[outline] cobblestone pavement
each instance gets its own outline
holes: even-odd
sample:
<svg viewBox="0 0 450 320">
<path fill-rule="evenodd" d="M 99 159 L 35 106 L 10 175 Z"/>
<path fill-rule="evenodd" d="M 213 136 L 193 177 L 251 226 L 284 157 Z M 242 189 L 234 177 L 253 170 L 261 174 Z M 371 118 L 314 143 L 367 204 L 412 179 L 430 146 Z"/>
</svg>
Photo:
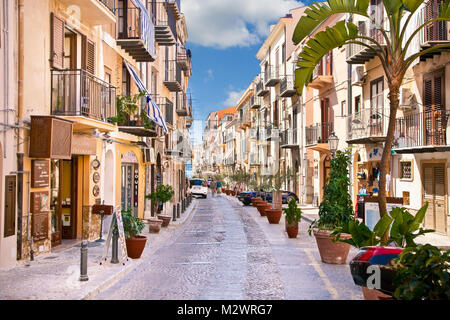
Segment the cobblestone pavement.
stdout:
<svg viewBox="0 0 450 320">
<path fill-rule="evenodd" d="M 308 223 L 301 223 L 299 238 L 289 240 L 284 230 L 284 221 L 278 225 L 271 225 L 253 207 L 244 207 L 236 199 L 223 195 L 198 201 L 197 207 L 183 228 L 169 241 L 135 269 L 111 287 L 93 299 L 137 299 L 141 300 L 154 299 L 207 300 L 211 299 L 224 300 L 250 299 L 259 300 L 284 299 L 362 299 L 361 289 L 353 284 L 348 265 L 341 266 L 321 264 L 314 238 L 307 236 Z M 351 251 L 349 258 L 354 255 Z"/>
</svg>

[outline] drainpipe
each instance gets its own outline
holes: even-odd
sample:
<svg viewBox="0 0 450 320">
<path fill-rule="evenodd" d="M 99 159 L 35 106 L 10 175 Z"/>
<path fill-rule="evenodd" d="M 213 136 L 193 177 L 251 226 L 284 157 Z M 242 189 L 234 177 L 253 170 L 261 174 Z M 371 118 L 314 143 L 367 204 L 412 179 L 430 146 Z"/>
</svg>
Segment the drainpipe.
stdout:
<svg viewBox="0 0 450 320">
<path fill-rule="evenodd" d="M 348 87 L 347 94 L 348 92 L 347 103 L 348 109 L 347 128 L 347 133 L 350 129 L 349 122 L 351 118 L 352 110 L 352 66 L 351 64 L 347 64 L 347 69 Z M 352 181 L 353 171 L 352 169 L 353 161 L 351 161 L 348 168 L 350 181 Z M 351 197 L 352 200 L 353 198 L 353 190 L 352 183 L 350 183 L 349 189 L 349 193 Z M 350 14 L 348 21 L 352 22 L 353 18 L 353 14 Z M 357 183 L 354 180 L 353 183 Z"/>
<path fill-rule="evenodd" d="M 3 112 L 4 116 L 4 123 L 6 124 L 6 128 L 8 128 L 9 122 L 9 106 L 8 108 L 9 100 L 8 82 L 9 70 L 9 22 L 8 18 L 9 14 L 9 0 L 5 0 L 3 3 L 3 30 L 4 48 L 5 46 L 4 53 L 4 69 L 3 67 L 4 73 L 4 108 Z M 3 152 L 4 154 L 3 156 L 6 160 L 7 156 L 7 130 L 3 134 Z"/>
</svg>

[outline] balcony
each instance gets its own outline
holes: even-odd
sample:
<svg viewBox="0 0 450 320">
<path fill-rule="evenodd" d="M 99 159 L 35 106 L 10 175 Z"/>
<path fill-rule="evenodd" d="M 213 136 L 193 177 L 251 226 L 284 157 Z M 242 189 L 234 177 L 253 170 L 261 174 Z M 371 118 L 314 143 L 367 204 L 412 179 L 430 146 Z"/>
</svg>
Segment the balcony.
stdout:
<svg viewBox="0 0 450 320">
<path fill-rule="evenodd" d="M 156 59 L 155 36 L 155 32 L 154 25 L 145 7 L 136 6 L 131 2 L 128 3 L 133 7 L 121 8 L 117 8 L 116 13 L 118 18 L 117 29 L 117 38 L 116 43 L 138 62 L 152 62 Z"/>
<path fill-rule="evenodd" d="M 182 91 L 182 71 L 176 60 L 166 60 L 165 65 L 165 70 L 164 85 L 172 92 L 178 92 Z"/>
<path fill-rule="evenodd" d="M 157 43 L 161 46 L 171 46 L 176 44 L 177 35 L 176 26 L 176 17 L 173 12 L 172 8 L 174 7 L 172 2 L 174 1 L 168 2 L 157 2 L 152 4 L 152 12 L 154 13 L 155 29 L 155 39 Z"/>
<path fill-rule="evenodd" d="M 254 95 L 250 97 L 250 103 L 249 101 L 250 109 L 259 109 L 261 106 L 263 102 L 263 100 L 260 96 Z"/>
<path fill-rule="evenodd" d="M 251 140 L 253 140 L 258 141 L 259 139 L 259 129 L 258 127 L 254 127 L 250 129 L 250 134 L 249 136 Z"/>
<path fill-rule="evenodd" d="M 115 0 L 76 0 L 78 1 L 70 0 L 59 0 L 62 4 L 68 7 L 75 5 L 80 9 L 80 15 L 81 21 L 93 26 L 112 24 L 116 24 L 116 18 L 114 14 L 115 6 Z"/>
<path fill-rule="evenodd" d="M 280 81 L 279 68 L 276 66 L 267 65 L 265 68 L 264 75 L 264 82 L 266 87 L 273 87 L 279 83 Z"/>
<path fill-rule="evenodd" d="M 189 115 L 189 110 L 187 97 L 185 93 L 181 91 L 182 92 L 178 92 L 176 96 L 176 111 L 177 115 L 181 117 L 185 117 Z"/>
<path fill-rule="evenodd" d="M 381 142 L 385 140 L 387 134 L 387 130 L 389 122 L 389 116 L 390 112 L 388 108 L 384 109 L 369 109 L 365 109 L 358 113 L 352 115 L 348 117 L 349 132 L 348 136 L 347 143 L 352 144 L 371 144 Z"/>
<path fill-rule="evenodd" d="M 229 142 L 234 140 L 235 136 L 235 133 L 234 132 L 230 132 L 226 134 L 224 140 L 225 143 Z"/>
<path fill-rule="evenodd" d="M 126 121 L 118 124 L 119 131 L 130 134 L 140 137 L 157 137 L 157 132 L 155 123 L 149 119 L 145 119 L 147 113 L 146 109 L 147 105 L 145 96 L 144 96 L 138 104 L 136 111 L 131 115 L 126 115 Z"/>
<path fill-rule="evenodd" d="M 180 0 L 166 0 L 167 3 L 169 8 L 172 12 L 176 19 L 181 19 L 181 7 Z"/>
<path fill-rule="evenodd" d="M 333 83 L 333 78 L 331 60 L 327 60 L 327 58 L 323 58 L 323 59 L 316 67 L 313 72 L 312 81 L 307 85 L 311 88 L 317 89 L 319 90 Z"/>
<path fill-rule="evenodd" d="M 283 97 L 290 97 L 294 96 L 297 92 L 294 86 L 294 76 L 285 76 L 281 78 L 280 85 L 280 96 Z"/>
<path fill-rule="evenodd" d="M 334 122 L 326 122 L 324 123 L 319 123 L 305 128 L 306 147 L 318 151 L 326 152 L 329 150 L 328 145 L 328 139 L 330 135 L 334 132 Z"/>
<path fill-rule="evenodd" d="M 396 124 L 393 147 L 396 153 L 418 153 L 444 151 L 450 150 L 450 142 L 447 136 L 447 131 L 448 121 L 450 114 L 449 110 L 436 110 L 421 113 L 417 113 L 396 119 Z"/>
<path fill-rule="evenodd" d="M 448 43 L 450 41 L 448 33 L 449 31 L 449 21 L 438 21 L 429 25 L 421 30 L 420 35 L 420 45 L 423 50 L 430 48 L 436 45 Z M 418 26 L 419 26 L 428 21 L 437 18 L 438 16 L 440 6 L 443 1 L 429 1 L 421 11 L 419 15 L 419 21 Z M 434 57 L 432 56 L 440 53 L 435 52 L 420 57 L 421 61 L 424 61 L 428 58 Z"/>
<path fill-rule="evenodd" d="M 287 129 L 289 130 L 284 130 L 281 134 L 281 148 L 290 149 L 299 148 L 299 145 L 297 141 L 297 130 L 295 129 Z"/>
<path fill-rule="evenodd" d="M 272 141 L 279 141 L 280 139 L 280 130 L 276 128 L 274 128 L 270 125 L 265 127 L 265 136 L 261 138 L 263 139 L 261 140 Z"/>
<path fill-rule="evenodd" d="M 250 127 L 251 125 L 250 112 L 248 108 L 246 106 L 243 110 L 242 108 L 240 113 L 239 120 L 239 126 L 240 128 L 245 130 L 245 129 Z"/>
<path fill-rule="evenodd" d="M 165 114 L 165 120 L 167 124 L 173 125 L 174 124 L 174 120 L 173 103 L 168 98 L 164 97 L 156 96 L 154 100 L 160 110 L 164 110 Z"/>
<path fill-rule="evenodd" d="M 380 50 L 378 47 L 371 42 L 366 40 L 359 39 L 358 41 L 360 41 L 370 46 L 371 48 L 358 44 L 353 44 L 347 45 L 346 50 L 346 58 L 348 64 L 363 64 L 371 60 L 376 56 L 376 52 Z M 360 21 L 359 24 L 359 34 L 363 36 L 368 36 L 377 40 L 384 48 L 385 44 L 384 39 L 380 31 L 374 28 L 368 28 L 372 24 L 367 21 Z M 389 28 L 385 29 L 388 30 Z"/>
<path fill-rule="evenodd" d="M 191 51 L 183 46 L 180 45 L 177 49 L 177 62 L 182 70 L 186 72 L 192 70 L 192 60 Z"/>
<path fill-rule="evenodd" d="M 114 131 L 115 127 L 112 123 L 110 119 L 116 116 L 117 111 L 116 106 L 116 88 L 89 73 L 83 70 L 64 70 L 62 71 L 52 70 L 51 75 L 51 114 L 57 116 L 63 116 L 75 121 L 75 129 L 98 129 L 104 131 Z"/>
<path fill-rule="evenodd" d="M 262 97 L 269 93 L 269 89 L 265 86 L 263 81 L 261 78 L 256 85 L 256 91 L 255 91 L 257 96 Z"/>
<path fill-rule="evenodd" d="M 249 159 L 249 164 L 252 166 L 259 166 L 261 164 L 260 161 L 259 157 L 259 153 L 255 152 L 250 152 Z"/>
</svg>

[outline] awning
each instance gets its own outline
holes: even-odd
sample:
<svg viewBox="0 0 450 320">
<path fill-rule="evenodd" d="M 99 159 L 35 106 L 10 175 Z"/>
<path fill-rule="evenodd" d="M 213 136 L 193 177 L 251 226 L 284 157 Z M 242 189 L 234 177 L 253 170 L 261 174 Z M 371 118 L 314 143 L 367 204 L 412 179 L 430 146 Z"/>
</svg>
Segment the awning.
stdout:
<svg viewBox="0 0 450 320">
<path fill-rule="evenodd" d="M 148 91 L 140 78 L 129 63 L 124 60 L 124 62 L 130 74 L 133 78 L 140 92 L 145 94 L 146 100 L 147 102 L 146 107 L 146 111 L 149 119 L 153 121 L 163 129 L 165 133 L 169 133 L 162 113 L 159 108 L 153 100 L 150 93 Z"/>
</svg>

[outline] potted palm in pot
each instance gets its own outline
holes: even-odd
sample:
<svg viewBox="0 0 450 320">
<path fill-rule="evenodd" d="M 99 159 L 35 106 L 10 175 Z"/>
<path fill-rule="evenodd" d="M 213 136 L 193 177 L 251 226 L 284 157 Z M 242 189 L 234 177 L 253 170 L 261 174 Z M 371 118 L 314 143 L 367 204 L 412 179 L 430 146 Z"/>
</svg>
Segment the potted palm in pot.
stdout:
<svg viewBox="0 0 450 320">
<path fill-rule="evenodd" d="M 313 221 L 309 228 L 309 234 L 314 233 L 322 262 L 333 264 L 345 264 L 346 262 L 350 247 L 348 243 L 332 241 L 336 238 L 332 234 L 335 229 L 348 224 L 354 217 L 352 202 L 349 192 L 350 181 L 348 175 L 348 166 L 350 163 L 350 150 L 344 151 L 337 151 L 335 158 L 331 160 L 331 168 L 330 175 L 323 189 L 323 198 L 319 207 L 319 219 Z M 341 232 L 340 239 L 348 239 L 352 236 Z"/>
<path fill-rule="evenodd" d="M 155 191 L 155 192 L 152 193 L 146 196 L 146 198 L 152 200 L 152 203 L 159 205 L 163 207 L 165 203 L 171 200 L 174 195 L 174 191 L 172 187 L 168 185 L 158 185 Z M 171 216 L 160 214 L 157 215 L 160 220 L 163 220 L 162 227 L 167 227 L 169 224 L 172 218 Z"/>
<path fill-rule="evenodd" d="M 297 203 L 295 199 L 291 199 L 291 200 L 288 204 L 288 208 L 283 209 L 283 210 L 285 214 L 286 230 L 289 238 L 296 238 L 298 234 L 298 225 L 301 220 L 302 213 L 301 209 L 297 207 Z"/>
<path fill-rule="evenodd" d="M 144 221 L 133 215 L 131 209 L 128 210 L 123 210 L 122 213 L 123 226 L 125 235 L 126 245 L 128 257 L 132 259 L 139 259 L 141 256 L 146 244 L 147 237 L 139 235 L 145 227 Z M 117 223 L 115 226 L 117 233 Z"/>
</svg>

